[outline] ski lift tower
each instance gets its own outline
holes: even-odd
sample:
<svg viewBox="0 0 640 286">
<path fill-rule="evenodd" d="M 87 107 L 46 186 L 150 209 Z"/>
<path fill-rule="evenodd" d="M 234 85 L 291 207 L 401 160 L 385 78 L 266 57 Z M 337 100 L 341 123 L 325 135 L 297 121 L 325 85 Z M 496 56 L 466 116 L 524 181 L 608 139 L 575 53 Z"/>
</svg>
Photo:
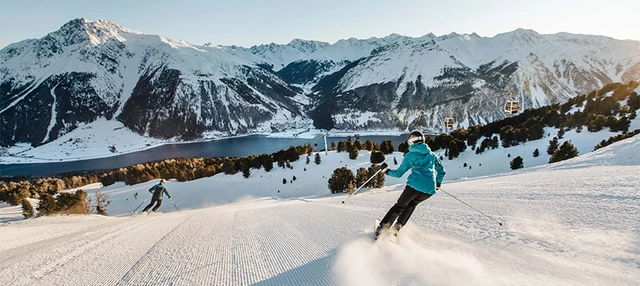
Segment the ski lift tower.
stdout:
<svg viewBox="0 0 640 286">
<path fill-rule="evenodd" d="M 319 134 L 324 137 L 325 153 L 325 155 L 328 155 L 328 149 L 326 137 L 329 135 L 328 131 L 324 130 Z"/>
</svg>

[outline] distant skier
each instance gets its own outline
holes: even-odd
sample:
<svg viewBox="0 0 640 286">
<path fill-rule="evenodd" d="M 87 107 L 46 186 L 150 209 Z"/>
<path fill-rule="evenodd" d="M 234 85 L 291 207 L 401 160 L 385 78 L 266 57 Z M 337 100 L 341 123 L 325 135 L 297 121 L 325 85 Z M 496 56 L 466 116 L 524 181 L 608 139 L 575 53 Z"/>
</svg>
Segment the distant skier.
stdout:
<svg viewBox="0 0 640 286">
<path fill-rule="evenodd" d="M 152 200 L 151 200 L 150 204 L 145 207 L 141 212 L 145 212 L 150 208 L 157 202 L 157 204 L 152 210 L 154 213 L 161 206 L 162 202 L 162 197 L 165 193 L 170 200 L 171 196 L 168 191 L 165 185 L 166 181 L 163 179 L 161 179 L 159 184 L 154 185 L 154 186 L 149 189 L 149 192 L 153 194 Z"/>
<path fill-rule="evenodd" d="M 394 170 L 389 170 L 388 166 L 385 162 L 380 166 L 385 173 L 390 176 L 400 178 L 411 168 L 411 173 L 408 177 L 406 187 L 398 199 L 396 204 L 390 209 L 381 221 L 375 231 L 375 240 L 385 230 L 390 228 L 391 224 L 396 221 L 393 227 L 394 233 L 397 237 L 398 232 L 407 222 L 418 204 L 432 196 L 440 186 L 446 173 L 439 158 L 433 153 L 425 142 L 425 138 L 422 132 L 418 131 L 412 131 L 407 141 L 409 145 L 409 152 L 406 153 L 398 169 Z"/>
</svg>

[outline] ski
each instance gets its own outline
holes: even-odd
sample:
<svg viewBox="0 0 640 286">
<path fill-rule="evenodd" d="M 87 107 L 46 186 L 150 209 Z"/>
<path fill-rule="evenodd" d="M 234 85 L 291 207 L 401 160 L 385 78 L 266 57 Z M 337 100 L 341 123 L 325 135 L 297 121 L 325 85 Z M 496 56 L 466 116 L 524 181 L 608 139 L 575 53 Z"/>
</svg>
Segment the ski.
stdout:
<svg viewBox="0 0 640 286">
<path fill-rule="evenodd" d="M 383 233 L 380 233 L 376 234 L 377 229 L 380 224 L 380 220 L 376 219 L 375 222 L 373 230 L 374 241 L 377 241 L 378 237 Z"/>
<path fill-rule="evenodd" d="M 374 228 L 373 234 L 374 242 L 379 240 L 381 237 L 386 239 L 386 238 L 390 239 L 388 240 L 393 243 L 397 243 L 398 236 L 399 232 L 397 229 L 393 228 L 389 228 L 381 230 L 380 233 L 375 234 L 380 224 L 380 220 L 376 219 L 374 224 Z"/>
<path fill-rule="evenodd" d="M 393 228 L 391 228 L 390 231 L 392 232 L 390 236 L 389 235 L 389 240 L 393 243 L 397 243 L 399 231 L 397 229 Z"/>
</svg>

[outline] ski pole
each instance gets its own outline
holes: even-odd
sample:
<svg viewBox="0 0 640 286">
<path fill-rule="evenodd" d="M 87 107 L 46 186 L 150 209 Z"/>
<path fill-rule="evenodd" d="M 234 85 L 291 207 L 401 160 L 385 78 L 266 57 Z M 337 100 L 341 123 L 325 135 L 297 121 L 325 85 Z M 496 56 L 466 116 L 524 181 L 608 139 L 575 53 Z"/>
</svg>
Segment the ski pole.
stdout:
<svg viewBox="0 0 640 286">
<path fill-rule="evenodd" d="M 476 211 L 493 220 L 499 223 L 500 226 L 502 226 L 502 222 L 501 222 L 490 216 L 482 212 L 475 208 L 463 201 L 449 193 L 442 189 L 437 189 L 439 190 L 450 196 L 467 206 Z"/>
<path fill-rule="evenodd" d="M 146 201 L 148 199 L 153 195 L 151 194 L 146 198 L 145 199 L 132 213 L 135 213 Z"/>
<path fill-rule="evenodd" d="M 172 203 L 178 212 L 180 212 L 176 205 L 171 198 L 169 198 Z"/>
<path fill-rule="evenodd" d="M 381 171 L 383 170 L 381 169 L 380 169 L 366 181 L 352 193 L 344 200 L 341 202 L 344 204 L 346 200 L 350 198 L 351 196 L 355 194 L 363 187 L 373 178 Z"/>
</svg>

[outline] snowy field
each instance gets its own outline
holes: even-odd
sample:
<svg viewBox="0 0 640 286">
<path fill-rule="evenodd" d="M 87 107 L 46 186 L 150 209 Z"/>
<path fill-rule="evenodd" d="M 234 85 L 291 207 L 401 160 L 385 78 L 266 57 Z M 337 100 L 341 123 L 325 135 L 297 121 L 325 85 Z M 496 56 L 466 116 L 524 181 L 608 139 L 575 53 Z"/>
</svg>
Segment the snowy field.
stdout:
<svg viewBox="0 0 640 286">
<path fill-rule="evenodd" d="M 166 184 L 178 209 L 167 198 L 156 214 L 130 214 L 148 196 L 146 192 L 157 180 L 132 186 L 120 183 L 100 189 L 113 200 L 108 209 L 111 216 L 56 216 L 22 220 L 20 208 L 0 205 L 0 273 L 5 285 L 638 285 L 640 272 L 640 136 L 634 137 L 593 152 L 588 152 L 604 137 L 603 133 L 566 133 L 565 138 L 572 141 L 580 151 L 580 157 L 554 164 L 546 164 L 548 139 L 535 141 L 514 148 L 489 150 L 477 157 L 469 150 L 456 160 L 444 160 L 447 173 L 442 189 L 480 211 L 473 210 L 442 191 L 419 206 L 395 244 L 385 239 L 374 243 L 372 237 L 374 219 L 380 219 L 393 204 L 402 190 L 407 175 L 399 179 L 388 177 L 384 188 L 362 190 L 342 203 L 348 196 L 328 193 L 327 180 L 336 167 L 346 166 L 353 170 L 370 165 L 368 152 L 361 151 L 358 160 L 350 160 L 347 153 L 321 152 L 322 164 L 306 164 L 305 156 L 292 164 L 293 170 L 277 168 L 269 172 L 253 169 L 250 178 L 225 174 L 183 183 L 171 180 Z M 526 169 L 510 171 L 508 162 L 518 155 L 523 156 Z M 393 156 L 400 162 L 403 154 L 395 153 L 385 160 L 394 169 Z M 530 153 L 539 147 L 540 156 L 534 159 Z M 91 194 L 100 184 L 83 188 Z"/>
</svg>

